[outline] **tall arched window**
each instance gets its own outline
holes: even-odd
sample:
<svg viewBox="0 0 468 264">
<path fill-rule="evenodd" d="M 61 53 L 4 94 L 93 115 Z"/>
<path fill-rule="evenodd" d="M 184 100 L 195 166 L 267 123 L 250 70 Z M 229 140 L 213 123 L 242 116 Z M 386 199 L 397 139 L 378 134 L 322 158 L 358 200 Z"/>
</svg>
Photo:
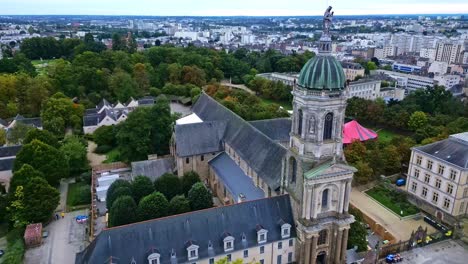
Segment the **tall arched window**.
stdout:
<svg viewBox="0 0 468 264">
<path fill-rule="evenodd" d="M 318 237 L 317 245 L 322 245 L 327 243 L 327 230 L 323 230 L 319 232 L 319 239 Z"/>
<path fill-rule="evenodd" d="M 298 127 L 297 134 L 301 136 L 302 136 L 303 117 L 303 113 L 301 109 L 299 109 L 298 112 Z"/>
<path fill-rule="evenodd" d="M 328 199 L 329 193 L 329 189 L 325 189 L 322 194 L 322 204 L 321 202 L 322 208 L 326 208 L 328 205 Z"/>
<path fill-rule="evenodd" d="M 332 138 L 333 122 L 333 113 L 329 113 L 325 116 L 324 127 L 324 133 L 323 138 L 324 140 L 328 140 Z"/>
<path fill-rule="evenodd" d="M 290 183 L 294 183 L 296 182 L 297 172 L 297 162 L 295 158 L 293 157 L 291 157 L 289 161 L 289 168 L 290 176 L 289 174 Z"/>
</svg>

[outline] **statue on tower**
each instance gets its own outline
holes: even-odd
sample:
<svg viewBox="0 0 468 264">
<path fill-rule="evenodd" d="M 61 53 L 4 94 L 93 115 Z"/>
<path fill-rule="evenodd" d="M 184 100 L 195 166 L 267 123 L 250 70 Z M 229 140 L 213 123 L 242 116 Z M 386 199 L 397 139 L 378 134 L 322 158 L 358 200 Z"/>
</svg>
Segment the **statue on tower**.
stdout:
<svg viewBox="0 0 468 264">
<path fill-rule="evenodd" d="M 329 6 L 326 10 L 324 14 L 323 23 L 323 32 L 325 35 L 329 35 L 332 22 L 332 20 L 334 13 L 334 12 L 330 10 L 332 10 L 332 6 Z"/>
</svg>

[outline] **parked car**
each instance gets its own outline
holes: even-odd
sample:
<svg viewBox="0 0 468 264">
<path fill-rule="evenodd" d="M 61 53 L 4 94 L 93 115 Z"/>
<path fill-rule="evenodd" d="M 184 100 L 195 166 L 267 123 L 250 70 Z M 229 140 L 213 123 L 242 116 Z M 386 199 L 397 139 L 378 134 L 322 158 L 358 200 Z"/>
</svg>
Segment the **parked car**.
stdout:
<svg viewBox="0 0 468 264">
<path fill-rule="evenodd" d="M 401 178 L 397 180 L 396 183 L 397 186 L 404 186 L 406 183 L 406 179 Z"/>
<path fill-rule="evenodd" d="M 403 261 L 403 258 L 399 255 L 401 254 L 390 254 L 388 255 L 387 255 L 386 259 L 386 263 L 394 263 Z"/>
<path fill-rule="evenodd" d="M 1 257 L 5 254 L 4 250 L 1 250 L 0 248 L 0 257 Z"/>
</svg>

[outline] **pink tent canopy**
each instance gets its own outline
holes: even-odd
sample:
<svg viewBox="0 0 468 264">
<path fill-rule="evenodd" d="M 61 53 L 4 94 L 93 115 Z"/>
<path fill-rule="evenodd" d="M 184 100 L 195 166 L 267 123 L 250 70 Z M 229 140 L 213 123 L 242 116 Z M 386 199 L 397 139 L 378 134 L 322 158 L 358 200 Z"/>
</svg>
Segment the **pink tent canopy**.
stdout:
<svg viewBox="0 0 468 264">
<path fill-rule="evenodd" d="M 345 144 L 349 144 L 356 140 L 363 141 L 369 140 L 370 139 L 374 139 L 378 137 L 377 133 L 370 129 L 368 129 L 360 125 L 357 121 L 353 120 L 345 124 L 343 130 L 343 143 Z"/>
</svg>

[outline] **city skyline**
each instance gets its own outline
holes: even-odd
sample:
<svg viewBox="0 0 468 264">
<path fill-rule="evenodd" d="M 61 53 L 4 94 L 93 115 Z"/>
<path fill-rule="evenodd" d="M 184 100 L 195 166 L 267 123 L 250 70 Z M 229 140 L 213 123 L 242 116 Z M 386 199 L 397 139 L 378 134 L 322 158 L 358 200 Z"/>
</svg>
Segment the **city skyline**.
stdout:
<svg viewBox="0 0 468 264">
<path fill-rule="evenodd" d="M 98 1 L 85 0 L 81 1 L 63 0 L 45 0 L 38 2 L 30 0 L 6 0 L 2 5 L 1 15 L 131 15 L 154 16 L 314 16 L 323 14 L 323 8 L 331 4 L 339 12 L 335 15 L 385 15 L 433 14 L 468 14 L 468 3 L 463 0 L 451 0 L 443 3 L 433 0 L 415 0 L 410 3 L 403 0 L 399 0 L 380 2 L 368 0 L 351 1 L 341 0 L 332 1 L 328 0 L 313 1 L 307 0 L 291 0 L 287 2 L 259 0 L 254 2 L 245 0 L 219 2 L 214 0 L 207 0 L 194 3 L 190 0 L 177 0 L 166 2 L 162 5 L 158 3 L 160 1 L 140 0 L 133 2 L 104 0 Z"/>
</svg>

